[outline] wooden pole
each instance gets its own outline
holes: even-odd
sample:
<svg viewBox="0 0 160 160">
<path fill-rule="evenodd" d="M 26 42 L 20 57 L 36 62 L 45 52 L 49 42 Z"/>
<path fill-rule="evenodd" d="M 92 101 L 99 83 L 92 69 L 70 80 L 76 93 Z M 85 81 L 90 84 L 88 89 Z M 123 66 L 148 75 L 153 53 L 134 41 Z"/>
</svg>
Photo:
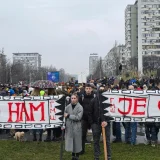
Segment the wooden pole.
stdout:
<svg viewBox="0 0 160 160">
<path fill-rule="evenodd" d="M 64 141 L 63 143 L 64 137 L 64 129 L 62 129 L 62 137 L 61 142 L 60 155 L 60 160 L 64 159 L 63 158 L 63 152 L 64 146 L 63 148 Z"/>
<path fill-rule="evenodd" d="M 102 127 L 102 133 L 103 137 L 104 151 L 104 158 L 105 156 L 104 160 L 108 160 L 107 153 L 107 149 L 106 140 L 106 136 L 105 129 L 106 128 Z"/>
</svg>

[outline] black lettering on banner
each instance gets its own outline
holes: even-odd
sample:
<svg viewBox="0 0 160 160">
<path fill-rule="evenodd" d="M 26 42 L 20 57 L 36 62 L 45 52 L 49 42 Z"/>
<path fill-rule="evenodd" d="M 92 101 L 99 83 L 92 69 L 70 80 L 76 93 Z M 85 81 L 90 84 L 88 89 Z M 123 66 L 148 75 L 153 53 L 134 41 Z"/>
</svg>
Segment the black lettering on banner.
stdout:
<svg viewBox="0 0 160 160">
<path fill-rule="evenodd" d="M 111 93 L 119 93 L 119 91 L 116 91 L 112 90 Z"/>
<path fill-rule="evenodd" d="M 35 96 L 34 95 L 33 100 L 41 100 L 41 97 L 39 96 Z"/>
<path fill-rule="evenodd" d="M 155 122 L 157 120 L 154 118 L 147 118 L 146 117 L 145 122 Z"/>
<path fill-rule="evenodd" d="M 133 91 L 134 94 L 144 94 L 144 92 L 142 91 Z"/>
<path fill-rule="evenodd" d="M 118 122 L 122 120 L 120 119 L 122 118 L 118 117 L 113 118 L 115 119 L 115 122 Z"/>
<path fill-rule="evenodd" d="M 22 100 L 24 98 L 20 96 L 17 97 L 15 97 L 14 100 Z"/>
<path fill-rule="evenodd" d="M 45 99 L 43 100 L 50 100 L 52 98 L 48 96 L 47 96 L 43 98 Z"/>
<path fill-rule="evenodd" d="M 11 129 L 12 128 L 12 124 L 5 124 L 4 123 L 3 128 L 7 129 Z"/>
<path fill-rule="evenodd" d="M 1 129 L 3 127 L 1 123 L 0 126 Z"/>
<path fill-rule="evenodd" d="M 133 121 L 136 122 L 143 122 L 143 118 L 133 118 Z"/>
<path fill-rule="evenodd" d="M 50 124 L 46 125 L 45 124 L 44 128 L 52 128 L 52 125 Z"/>
<path fill-rule="evenodd" d="M 131 94 L 131 91 L 130 90 L 124 91 L 126 90 L 122 90 L 121 93 L 126 94 Z"/>
<path fill-rule="evenodd" d="M 156 93 L 156 90 L 152 91 L 153 90 L 147 90 L 146 93 Z"/>
<path fill-rule="evenodd" d="M 158 118 L 157 121 L 160 122 L 160 118 Z"/>
<path fill-rule="evenodd" d="M 34 98 L 30 97 L 24 97 L 24 100 L 32 100 Z"/>
<path fill-rule="evenodd" d="M 23 127 L 23 125 L 15 125 L 15 129 L 22 129 Z"/>
<path fill-rule="evenodd" d="M 31 125 L 24 125 L 24 128 L 27 129 L 32 129 L 32 125 L 33 127 L 32 123 Z"/>
<path fill-rule="evenodd" d="M 4 96 L 6 97 L 3 97 L 3 100 L 7 101 L 5 100 L 11 100 L 11 97 L 9 96 Z"/>
<path fill-rule="evenodd" d="M 35 123 L 34 128 L 42 128 L 43 130 L 43 125 L 41 124 L 36 124 Z"/>
<path fill-rule="evenodd" d="M 128 117 L 124 117 L 123 120 L 123 121 L 130 122 L 132 121 L 132 118 Z"/>
</svg>

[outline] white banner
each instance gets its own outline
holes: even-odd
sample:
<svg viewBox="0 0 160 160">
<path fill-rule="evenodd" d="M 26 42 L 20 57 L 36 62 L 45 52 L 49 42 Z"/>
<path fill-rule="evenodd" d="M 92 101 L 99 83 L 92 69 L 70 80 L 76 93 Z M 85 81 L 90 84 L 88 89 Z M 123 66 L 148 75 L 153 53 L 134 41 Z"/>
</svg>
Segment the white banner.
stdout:
<svg viewBox="0 0 160 160">
<path fill-rule="evenodd" d="M 118 121 L 123 122 L 128 122 L 132 121 L 141 122 L 160 122 L 160 91 L 133 91 L 127 90 L 129 91 L 124 91 L 118 90 L 120 91 L 115 91 L 107 92 L 103 93 L 103 96 L 105 96 L 107 100 L 104 102 L 102 103 L 106 103 L 108 107 L 105 110 L 109 111 L 109 115 L 114 118 L 114 119 L 117 123 Z M 108 113 L 105 115 L 108 116 Z"/>
<path fill-rule="evenodd" d="M 0 128 L 11 129 L 11 128 L 20 129 L 37 129 L 50 128 L 54 128 L 63 125 L 63 117 L 65 105 L 65 97 L 61 96 L 52 96 L 50 97 L 24 97 L 26 98 L 18 97 L 0 97 Z"/>
</svg>

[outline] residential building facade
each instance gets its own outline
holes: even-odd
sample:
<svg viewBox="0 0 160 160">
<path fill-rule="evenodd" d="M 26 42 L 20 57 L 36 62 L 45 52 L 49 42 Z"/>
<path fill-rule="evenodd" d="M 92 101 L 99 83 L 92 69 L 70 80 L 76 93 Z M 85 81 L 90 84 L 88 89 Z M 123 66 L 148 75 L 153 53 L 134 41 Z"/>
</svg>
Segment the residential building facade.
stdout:
<svg viewBox="0 0 160 160">
<path fill-rule="evenodd" d="M 142 56 L 148 56 L 155 55 L 160 56 L 160 0 L 138 0 L 136 3 L 138 7 L 138 69 L 142 74 L 143 72 L 143 60 Z"/>
<path fill-rule="evenodd" d="M 125 41 L 126 49 L 126 53 L 125 53 L 128 58 L 133 58 L 138 56 L 138 35 L 137 18 L 137 6 L 135 5 L 128 5 L 125 11 Z"/>
<path fill-rule="evenodd" d="M 41 55 L 38 53 L 13 53 L 13 63 L 23 63 L 26 67 L 27 65 L 32 67 L 32 68 L 37 70 L 38 69 L 41 67 Z"/>
<path fill-rule="evenodd" d="M 107 76 L 109 77 L 112 76 L 117 76 L 119 73 L 119 67 L 120 63 L 122 66 L 122 70 L 125 67 L 126 63 L 126 59 L 125 59 L 126 57 L 124 53 L 125 49 L 125 45 L 120 45 L 116 46 L 116 44 L 108 53 L 104 58 L 102 62 L 103 69 L 103 73 Z"/>
<path fill-rule="evenodd" d="M 143 60 L 144 56 L 150 56 L 155 55 L 153 56 L 160 56 L 160 0 L 138 0 L 132 5 L 128 5 L 125 11 L 125 29 L 126 51 L 125 55 L 126 54 L 132 58 L 137 56 L 138 60 L 138 70 L 142 75 L 144 66 Z"/>
<path fill-rule="evenodd" d="M 89 75 L 93 75 L 95 71 L 99 61 L 99 57 L 97 53 L 92 53 L 91 55 L 90 53 L 89 60 Z"/>
</svg>

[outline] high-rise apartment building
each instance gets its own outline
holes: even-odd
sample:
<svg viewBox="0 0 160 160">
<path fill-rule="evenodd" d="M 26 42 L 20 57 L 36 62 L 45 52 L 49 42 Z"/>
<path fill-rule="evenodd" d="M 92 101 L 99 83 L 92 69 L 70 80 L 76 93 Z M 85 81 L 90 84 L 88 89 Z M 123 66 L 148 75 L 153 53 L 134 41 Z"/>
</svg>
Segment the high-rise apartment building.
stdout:
<svg viewBox="0 0 160 160">
<path fill-rule="evenodd" d="M 98 54 L 96 53 L 92 53 L 91 55 L 90 53 L 89 62 L 89 74 L 92 75 L 93 75 L 95 71 L 98 64 L 99 58 Z"/>
<path fill-rule="evenodd" d="M 139 0 L 135 3 L 138 7 L 138 68 L 141 73 L 143 72 L 143 60 L 142 56 L 145 55 L 156 55 L 160 56 L 160 0 Z"/>
<path fill-rule="evenodd" d="M 13 53 L 13 63 L 17 63 L 19 62 L 24 64 L 25 65 L 31 66 L 33 69 L 37 69 L 41 67 L 41 55 L 38 53 Z"/>
<path fill-rule="evenodd" d="M 138 35 L 137 18 L 137 6 L 135 5 L 128 5 L 125 11 L 125 39 L 126 49 L 126 53 L 125 53 L 128 58 L 130 58 L 137 57 L 138 55 Z"/>
<path fill-rule="evenodd" d="M 137 0 L 134 5 L 128 5 L 125 11 L 126 31 L 125 29 L 126 35 L 126 51 L 128 55 L 129 53 L 131 57 L 136 56 L 138 52 L 138 71 L 143 74 L 143 56 L 148 56 L 155 55 L 160 56 L 160 0 Z"/>
</svg>

